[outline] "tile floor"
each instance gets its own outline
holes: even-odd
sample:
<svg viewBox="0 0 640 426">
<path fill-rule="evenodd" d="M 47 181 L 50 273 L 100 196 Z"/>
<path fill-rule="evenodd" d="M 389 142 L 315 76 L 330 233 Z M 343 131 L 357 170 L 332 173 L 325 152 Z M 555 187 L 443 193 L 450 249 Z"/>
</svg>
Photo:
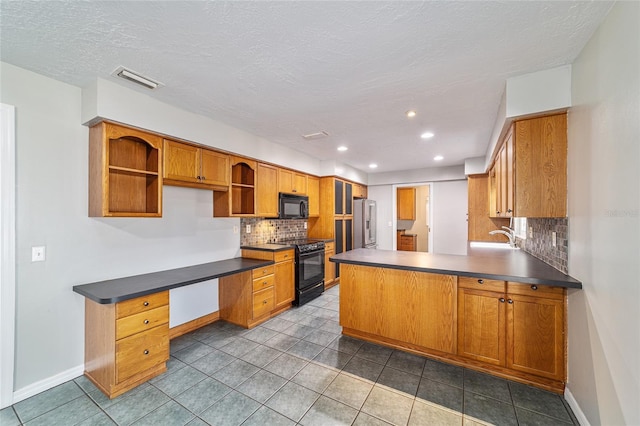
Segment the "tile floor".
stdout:
<svg viewBox="0 0 640 426">
<path fill-rule="evenodd" d="M 578 424 L 562 397 L 538 389 L 343 336 L 338 321 L 338 288 L 334 287 L 317 299 L 302 307 L 292 309 L 251 330 L 220 321 L 171 341 L 171 356 L 166 373 L 113 400 L 109 400 L 84 377 L 77 378 L 0 411 L 0 426 L 22 425 L 243 425 L 458 425 L 473 426 L 481 424 L 512 425 L 565 425 Z"/>
</svg>

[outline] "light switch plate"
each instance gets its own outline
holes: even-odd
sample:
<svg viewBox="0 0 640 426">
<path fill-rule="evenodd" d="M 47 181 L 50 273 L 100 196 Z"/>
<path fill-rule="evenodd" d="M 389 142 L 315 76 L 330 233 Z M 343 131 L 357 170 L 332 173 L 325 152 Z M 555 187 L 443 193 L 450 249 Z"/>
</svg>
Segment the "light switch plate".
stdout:
<svg viewBox="0 0 640 426">
<path fill-rule="evenodd" d="M 245 231 L 247 234 L 251 233 L 251 225 L 247 224 L 245 230 Z"/>
<path fill-rule="evenodd" d="M 305 230 L 306 228 L 307 230 L 307 226 L 308 226 L 307 222 L 304 222 L 304 226 L 303 224 Z"/>
<path fill-rule="evenodd" d="M 556 232 L 552 232 L 552 246 L 555 247 L 556 247 L 557 243 L 557 236 Z"/>
<path fill-rule="evenodd" d="M 528 233 L 529 238 L 533 238 L 533 229 L 530 225 Z"/>
<path fill-rule="evenodd" d="M 32 262 L 36 262 L 45 261 L 45 247 L 43 246 L 39 246 L 37 247 L 32 247 Z"/>
<path fill-rule="evenodd" d="M 233 227 L 233 232 L 234 234 L 238 234 L 239 231 L 239 227 L 235 225 Z"/>
</svg>

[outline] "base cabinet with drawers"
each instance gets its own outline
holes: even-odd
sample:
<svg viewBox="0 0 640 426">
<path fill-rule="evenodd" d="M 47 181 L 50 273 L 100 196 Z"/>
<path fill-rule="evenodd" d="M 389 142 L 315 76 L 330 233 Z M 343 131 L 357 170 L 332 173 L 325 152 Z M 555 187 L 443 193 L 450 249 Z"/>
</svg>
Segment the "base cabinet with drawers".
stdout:
<svg viewBox="0 0 640 426">
<path fill-rule="evenodd" d="M 99 304 L 85 298 L 85 375 L 110 398 L 120 395 L 145 381 L 166 371 L 166 362 L 169 358 L 169 291 L 165 291 L 112 304 Z"/>
</svg>

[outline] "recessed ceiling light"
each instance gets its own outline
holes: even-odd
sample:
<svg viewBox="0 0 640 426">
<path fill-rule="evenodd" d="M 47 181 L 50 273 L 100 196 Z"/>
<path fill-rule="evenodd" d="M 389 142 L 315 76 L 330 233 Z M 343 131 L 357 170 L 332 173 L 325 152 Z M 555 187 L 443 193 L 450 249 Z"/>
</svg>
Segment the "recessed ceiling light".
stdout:
<svg viewBox="0 0 640 426">
<path fill-rule="evenodd" d="M 434 133 L 430 132 L 426 132 L 422 134 L 421 133 L 421 138 L 424 139 L 428 139 L 434 137 Z"/>
<path fill-rule="evenodd" d="M 444 157 L 442 155 L 438 155 L 434 157 L 435 162 L 436 161 L 440 161 L 443 160 Z"/>
<path fill-rule="evenodd" d="M 378 166 L 378 165 L 374 163 L 370 163 L 372 164 L 369 164 L 369 168 L 377 168 Z"/>
<path fill-rule="evenodd" d="M 412 118 L 416 116 L 417 114 L 415 110 L 408 110 L 406 113 L 406 115 L 408 118 Z"/>
<path fill-rule="evenodd" d="M 348 149 L 348 147 L 344 146 L 340 146 L 336 149 L 339 151 L 347 151 Z"/>
</svg>

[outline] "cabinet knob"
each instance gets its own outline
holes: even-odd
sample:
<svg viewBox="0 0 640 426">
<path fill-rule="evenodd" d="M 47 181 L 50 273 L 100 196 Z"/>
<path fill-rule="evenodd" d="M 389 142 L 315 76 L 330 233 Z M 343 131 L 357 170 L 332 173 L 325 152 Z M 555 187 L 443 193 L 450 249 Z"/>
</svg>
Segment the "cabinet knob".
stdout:
<svg viewBox="0 0 640 426">
<path fill-rule="evenodd" d="M 267 304 L 267 300 L 265 300 L 264 299 L 263 304 Z"/>
<path fill-rule="evenodd" d="M 536 290 L 538 289 L 537 285 L 531 285 L 531 289 L 535 291 Z"/>
<path fill-rule="evenodd" d="M 496 215 L 497 213 L 499 216 L 500 212 L 501 211 L 496 211 Z"/>
<path fill-rule="evenodd" d="M 484 284 L 484 280 L 483 279 L 479 279 L 476 281 L 480 284 Z"/>
<path fill-rule="evenodd" d="M 263 274 L 267 274 L 267 270 L 265 270 L 264 269 Z"/>
<path fill-rule="evenodd" d="M 144 352 L 144 355 L 148 355 L 149 354 L 149 350 L 144 350 L 143 354 Z"/>
<path fill-rule="evenodd" d="M 145 319 L 144 322 L 144 324 L 149 324 L 149 320 L 147 319 Z"/>
<path fill-rule="evenodd" d="M 265 279 L 265 281 L 263 281 L 263 285 L 266 285 L 268 283 Z"/>
<path fill-rule="evenodd" d="M 512 299 L 508 299 L 507 302 L 507 303 L 512 304 L 514 303 Z"/>
<path fill-rule="evenodd" d="M 200 180 L 206 180 L 206 177 L 204 176 L 199 177 L 202 179 Z"/>
<path fill-rule="evenodd" d="M 145 306 L 149 306 L 149 302 L 147 301 L 146 301 L 142 304 Z"/>
<path fill-rule="evenodd" d="M 502 303 L 503 303 L 505 302 L 505 298 L 501 297 L 500 299 L 499 297 L 499 301 Z"/>
<path fill-rule="evenodd" d="M 508 209 L 507 212 L 508 213 L 512 213 L 512 209 Z"/>
<path fill-rule="evenodd" d="M 293 189 L 292 192 L 294 192 L 294 193 L 298 191 L 295 189 Z"/>
</svg>

